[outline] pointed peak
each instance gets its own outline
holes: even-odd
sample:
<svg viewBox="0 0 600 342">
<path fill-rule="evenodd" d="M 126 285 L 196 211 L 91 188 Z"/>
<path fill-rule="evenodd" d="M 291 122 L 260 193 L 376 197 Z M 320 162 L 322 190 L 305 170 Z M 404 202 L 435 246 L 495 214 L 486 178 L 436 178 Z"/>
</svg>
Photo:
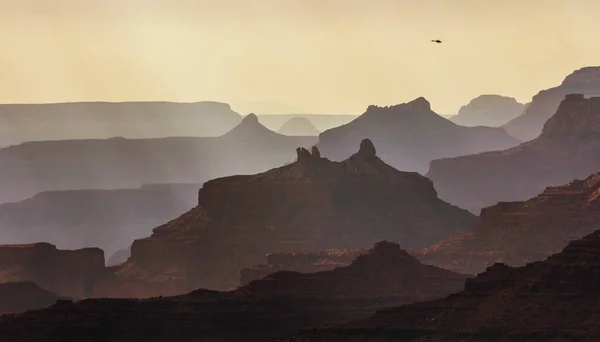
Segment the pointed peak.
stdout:
<svg viewBox="0 0 600 342">
<path fill-rule="evenodd" d="M 258 117 L 253 113 L 250 113 L 242 119 L 242 123 L 259 123 Z"/>
<path fill-rule="evenodd" d="M 317 146 L 313 146 L 311 149 L 311 153 L 314 158 L 321 158 L 321 154 L 320 151 Z"/>
<path fill-rule="evenodd" d="M 360 144 L 360 148 L 359 149 L 358 154 L 362 156 L 376 156 L 376 150 L 374 146 L 374 145 L 370 139 L 363 139 Z"/>
<path fill-rule="evenodd" d="M 302 147 L 300 147 L 296 149 L 297 155 L 297 161 L 302 161 L 311 159 L 311 153 L 306 149 Z"/>
<path fill-rule="evenodd" d="M 410 109 L 415 110 L 427 110 L 427 111 L 431 110 L 430 102 L 423 97 L 420 97 L 407 103 L 406 104 Z"/>
</svg>

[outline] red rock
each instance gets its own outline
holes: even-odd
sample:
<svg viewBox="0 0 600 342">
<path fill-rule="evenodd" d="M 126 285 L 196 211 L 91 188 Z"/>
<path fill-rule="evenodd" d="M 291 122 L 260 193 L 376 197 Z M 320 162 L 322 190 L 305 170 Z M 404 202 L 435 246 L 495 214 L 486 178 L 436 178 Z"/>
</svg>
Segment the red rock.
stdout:
<svg viewBox="0 0 600 342">
<path fill-rule="evenodd" d="M 438 341 L 600 341 L 600 331 L 596 323 L 600 320 L 600 309 L 597 304 L 600 299 L 600 288 L 597 283 L 600 278 L 600 232 L 596 231 L 580 240 L 573 241 L 560 252 L 543 261 L 531 263 L 523 267 L 515 268 L 500 264 L 495 264 L 477 277 L 466 282 L 465 290 L 439 300 L 383 310 L 368 319 L 318 331 L 308 331 L 291 341 L 306 342 L 368 341 L 372 342 L 405 341 L 409 342 Z"/>
<path fill-rule="evenodd" d="M 477 213 L 482 208 L 493 205 L 500 201 L 521 201 L 537 195 L 548 186 L 564 184 L 574 179 L 581 179 L 600 170 L 600 158 L 597 152 L 600 148 L 600 98 L 585 99 L 581 95 L 573 94 L 566 97 L 559 107 L 556 113 L 544 126 L 543 133 L 537 138 L 511 149 L 432 161 L 427 175 L 433 182 L 441 198 L 453 204 Z"/>
<path fill-rule="evenodd" d="M 422 261 L 459 272 L 474 274 L 481 272 L 496 262 L 503 262 L 513 266 L 521 266 L 534 261 L 542 260 L 552 254 L 559 252 L 569 241 L 579 239 L 600 228 L 600 173 L 596 173 L 584 180 L 577 180 L 563 186 L 549 187 L 544 192 L 532 199 L 520 202 L 502 202 L 494 206 L 483 209 L 480 216 L 480 222 L 473 228 L 464 233 L 448 239 L 421 251 L 419 257 Z"/>
<path fill-rule="evenodd" d="M 545 123 L 557 110 L 559 105 L 566 95 L 576 93 L 583 94 L 586 96 L 600 96 L 600 66 L 580 68 L 569 75 L 568 75 L 560 85 L 551 89 L 543 90 L 533 97 L 532 101 L 522 114 L 504 125 L 503 127 L 510 135 L 525 141 L 531 140 L 539 136 Z"/>
<path fill-rule="evenodd" d="M 103 275 L 104 267 L 104 255 L 102 250 L 95 248 L 89 248 L 77 250 L 59 250 L 53 245 L 46 243 L 37 243 L 26 245 L 0 245 L 0 283 L 23 282 L 32 282 L 44 289 L 61 296 L 76 298 L 85 298 L 90 296 L 96 280 Z"/>
<path fill-rule="evenodd" d="M 230 289 L 238 283 L 239 270 L 262 261 L 265 254 L 293 251 L 306 252 L 318 250 L 348 248 L 364 248 L 381 239 L 400 242 L 408 248 L 424 247 L 463 231 L 475 223 L 477 217 L 437 199 L 435 190 L 429 180 L 416 173 L 401 172 L 387 165 L 376 156 L 373 144 L 365 139 L 358 152 L 343 162 L 332 162 L 302 148 L 298 149 L 298 159 L 294 163 L 259 174 L 221 178 L 207 182 L 199 192 L 199 205 L 180 217 L 154 230 L 151 237 L 137 240 L 133 243 L 130 259 L 114 271 L 113 277 L 97 287 L 96 296 L 136 296 L 141 297 L 182 294 L 197 288 Z"/>
</svg>

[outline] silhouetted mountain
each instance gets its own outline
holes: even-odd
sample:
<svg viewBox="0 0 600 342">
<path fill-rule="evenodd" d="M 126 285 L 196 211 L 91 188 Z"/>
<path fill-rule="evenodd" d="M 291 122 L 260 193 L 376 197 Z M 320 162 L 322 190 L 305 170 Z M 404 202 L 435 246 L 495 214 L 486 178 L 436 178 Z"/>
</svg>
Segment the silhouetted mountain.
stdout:
<svg viewBox="0 0 600 342">
<path fill-rule="evenodd" d="M 600 299 L 598 280 L 600 276 L 600 232 L 596 231 L 580 240 L 573 241 L 561 252 L 541 261 L 517 269 L 501 264 L 496 264 L 475 278 L 467 281 L 464 291 L 440 300 L 383 310 L 368 319 L 346 324 L 340 327 L 307 332 L 292 341 L 307 342 L 368 341 L 372 342 L 407 341 L 447 341 L 451 342 L 472 341 L 599 341 L 600 333 L 597 323 L 600 318 L 600 310 L 597 304 Z"/>
<path fill-rule="evenodd" d="M 438 298 L 460 291 L 463 287 L 466 276 L 430 266 L 424 266 L 396 245 L 388 242 L 380 242 L 371 250 L 357 259 L 349 266 L 330 271 L 311 274 L 301 274 L 290 272 L 281 272 L 237 290 L 226 293 L 199 290 L 177 297 L 141 300 L 127 299 L 89 299 L 69 305 L 56 305 L 48 309 L 34 311 L 15 317 L 6 317 L 0 320 L 0 340 L 21 341 L 108 341 L 112 342 L 131 341 L 153 341 L 254 342 L 277 341 L 295 334 L 302 328 L 336 324 L 367 317 L 385 306 L 412 303 L 417 301 Z"/>
<path fill-rule="evenodd" d="M 476 217 L 466 211 L 439 200 L 430 180 L 416 173 L 400 172 L 381 161 L 376 155 L 374 145 L 368 140 L 363 140 L 359 151 L 343 162 L 332 162 L 320 156 L 318 149 L 314 148 L 312 154 L 304 148 L 298 148 L 296 162 L 255 175 L 226 177 L 206 182 L 200 190 L 198 206 L 177 219 L 155 229 L 150 237 L 133 242 L 130 259 L 114 271 L 114 276 L 98 289 L 98 296 L 131 296 L 144 297 L 181 294 L 197 288 L 228 289 L 237 285 L 239 270 L 262 261 L 266 253 L 294 251 L 302 252 L 338 248 L 363 248 L 382 239 L 400 242 L 408 248 L 425 247 L 461 232 L 475 224 Z"/>
<path fill-rule="evenodd" d="M 105 190 L 76 190 L 43 192 L 21 202 L 0 204 L 0 238 L 3 243 L 18 244 L 38 242 L 42 241 L 51 243 L 62 249 L 75 249 L 87 247 L 99 247 L 110 255 L 118 249 L 128 246 L 134 239 L 148 235 L 153 227 L 166 223 L 194 207 L 197 202 L 197 192 L 202 184 L 154 184 L 135 189 Z"/>
<path fill-rule="evenodd" d="M 335 160 L 341 160 L 351 154 L 351 148 L 364 138 L 369 138 L 378 146 L 379 154 L 382 159 L 399 170 L 425 172 L 430 161 L 436 159 L 511 147 L 516 145 L 520 142 L 511 137 L 501 128 L 479 127 L 466 127 L 460 126 L 438 115 L 430 109 L 430 103 L 422 97 L 410 102 L 390 107 L 382 107 L 370 106 L 365 113 L 348 124 L 323 132 L 320 136 L 318 145 L 324 155 Z"/>
<path fill-rule="evenodd" d="M 532 199 L 521 202 L 502 202 L 494 206 L 483 209 L 480 216 L 480 222 L 473 228 L 462 234 L 445 240 L 429 248 L 424 249 L 418 257 L 423 261 L 459 272 L 475 274 L 483 271 L 495 262 L 503 262 L 513 266 L 522 266 L 529 262 L 542 260 L 552 254 L 559 252 L 569 241 L 578 239 L 600 228 L 600 173 L 596 173 L 584 180 L 577 180 L 563 186 L 549 187 L 541 194 Z"/>
<path fill-rule="evenodd" d="M 528 141 L 534 139 L 541 133 L 545 122 L 556 112 L 559 105 L 566 95 L 576 93 L 582 94 L 586 96 L 600 96 L 600 67 L 586 67 L 575 71 L 565 78 L 561 85 L 550 89 L 540 91 L 532 100 L 522 114 L 504 125 L 503 128 L 511 135 L 524 141 Z"/>
<path fill-rule="evenodd" d="M 258 117 L 260 122 L 268 128 L 275 131 L 279 129 L 283 124 L 291 119 L 298 117 L 305 118 L 311 121 L 320 132 L 343 125 L 357 118 L 359 115 L 331 114 L 285 114 L 263 115 L 258 114 Z"/>
<path fill-rule="evenodd" d="M 516 101 L 514 98 L 497 95 L 482 95 L 470 101 L 467 105 L 461 107 L 458 114 L 449 118 L 453 122 L 460 125 L 469 127 L 480 126 L 499 127 L 521 114 L 526 106 Z"/>
<path fill-rule="evenodd" d="M 306 136 L 319 135 L 320 132 L 317 129 L 308 118 L 300 117 L 295 117 L 285 122 L 277 132 L 284 135 L 293 136 Z"/>
<path fill-rule="evenodd" d="M 231 131 L 222 136 L 213 138 L 186 138 L 79 140 L 33 142 L 0 149 L 0 180 L 3 185 L 0 202 L 10 202 L 22 200 L 41 192 L 53 190 L 96 189 L 113 189 L 136 188 L 149 183 L 202 183 L 212 178 L 236 174 L 244 174 L 260 172 L 290 161 L 289 151 L 298 146 L 310 146 L 315 143 L 317 137 L 287 137 L 268 130 L 257 121 L 254 115 L 247 117 Z"/>
<path fill-rule="evenodd" d="M 48 307 L 55 303 L 59 297 L 52 293 L 41 288 L 35 284 L 30 282 L 21 282 L 17 283 L 0 283 L 0 315 L 12 313 L 20 313 L 32 310 L 44 308 Z"/>
<path fill-rule="evenodd" d="M 10 104 L 0 105 L 0 147 L 31 141 L 81 139 L 104 139 L 117 136 L 128 138 L 154 138 L 174 136 L 188 136 L 197 137 L 222 135 L 240 122 L 241 116 L 232 110 L 228 104 L 215 102 L 181 103 L 157 102 L 129 102 L 117 103 L 95 102 L 85 102 L 81 103 L 35 104 Z"/>
<path fill-rule="evenodd" d="M 500 201 L 512 201 L 530 198 L 542 192 L 547 186 L 564 184 L 574 179 L 581 179 L 600 170 L 600 155 L 597 151 L 600 147 L 600 98 L 584 99 L 582 95 L 567 95 L 555 114 L 544 126 L 542 134 L 536 139 L 506 150 L 432 161 L 428 177 L 434 181 L 435 187 L 442 199 L 476 213 L 482 208 L 495 204 Z"/>
</svg>

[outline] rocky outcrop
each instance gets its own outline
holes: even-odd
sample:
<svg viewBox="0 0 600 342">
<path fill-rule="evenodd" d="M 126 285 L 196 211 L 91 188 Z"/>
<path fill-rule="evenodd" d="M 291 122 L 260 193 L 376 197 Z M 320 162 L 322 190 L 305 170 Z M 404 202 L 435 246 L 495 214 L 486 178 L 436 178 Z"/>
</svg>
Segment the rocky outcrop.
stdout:
<svg viewBox="0 0 600 342">
<path fill-rule="evenodd" d="M 278 131 L 278 133 L 289 136 L 317 136 L 320 132 L 315 126 L 308 118 L 304 117 L 294 117 L 287 121 L 282 125 Z"/>
<path fill-rule="evenodd" d="M 52 293 L 41 288 L 35 284 L 30 282 L 19 282 L 17 283 L 0 283 L 0 315 L 25 312 L 31 310 L 39 309 L 48 307 L 55 303 L 60 298 Z"/>
<path fill-rule="evenodd" d="M 152 228 L 165 223 L 194 207 L 197 202 L 197 192 L 202 184 L 151 184 L 135 189 L 103 190 L 73 190 L 44 192 L 22 202 L 0 204 L 0 234 L 3 243 L 20 244 L 42 241 L 51 243 L 62 249 L 75 249 L 89 247 L 99 247 L 109 255 L 131 243 L 135 239 L 150 234 Z"/>
<path fill-rule="evenodd" d="M 600 156 L 597 152 L 600 147 L 600 98 L 585 98 L 580 94 L 572 94 L 565 97 L 554 116 L 544 126 L 543 133 L 537 138 L 512 149 L 433 161 L 427 176 L 432 179 L 441 198 L 451 203 L 476 213 L 482 208 L 493 205 L 500 201 L 521 201 L 537 195 L 549 186 L 564 184 L 574 179 L 582 179 L 600 170 Z"/>
<path fill-rule="evenodd" d="M 574 241 L 560 252 L 543 261 L 532 263 L 520 268 L 509 267 L 503 264 L 495 264 L 477 277 L 466 282 L 465 290 L 440 300 L 383 310 L 368 319 L 344 325 L 340 327 L 307 332 L 293 342 L 380 341 L 534 341 L 596 341 L 600 339 L 600 332 L 597 328 L 600 312 L 597 303 L 600 298 L 598 283 L 600 276 L 600 232 L 595 232 L 582 239 Z"/>
<path fill-rule="evenodd" d="M 239 270 L 261 262 L 266 254 L 292 251 L 307 252 L 318 250 L 348 248 L 365 248 L 376 241 L 384 239 L 401 243 L 408 248 L 425 247 L 463 231 L 475 223 L 476 217 L 466 211 L 439 200 L 430 180 L 416 173 L 401 172 L 386 164 L 377 157 L 373 144 L 366 140 L 361 143 L 360 150 L 345 161 L 333 162 L 321 157 L 317 150 L 298 149 L 296 162 L 260 174 L 220 178 L 205 183 L 199 192 L 198 206 L 177 219 L 155 229 L 151 237 L 137 240 L 133 243 L 129 260 L 115 270 L 113 278 L 98 289 L 98 296 L 136 296 L 140 297 L 181 294 L 198 288 L 227 289 L 238 284 Z"/>
<path fill-rule="evenodd" d="M 96 281 L 104 273 L 104 255 L 102 250 L 95 248 L 89 248 L 77 250 L 59 250 L 53 245 L 46 243 L 38 243 L 27 245 L 0 245 L 0 283 L 27 282 L 32 282 L 44 289 L 61 296 L 76 298 L 85 298 L 91 295 Z"/>
<path fill-rule="evenodd" d="M 537 197 L 521 202 L 502 202 L 496 205 L 482 210 L 479 223 L 467 232 L 443 241 L 421 251 L 419 257 L 422 261 L 460 272 L 474 274 L 481 272 L 496 262 L 503 262 L 513 266 L 521 266 L 527 263 L 544 259 L 548 256 L 558 252 L 570 241 L 582 238 L 600 227 L 600 173 L 596 173 L 584 180 L 577 180 L 563 186 L 550 187 Z"/>
<path fill-rule="evenodd" d="M 482 95 L 470 101 L 467 105 L 461 107 L 457 115 L 450 117 L 451 121 L 457 124 L 470 127 L 479 126 L 499 127 L 518 116 L 523 112 L 525 106 L 511 97 L 496 95 Z"/>
<path fill-rule="evenodd" d="M 338 267 L 347 266 L 360 255 L 367 251 L 364 249 L 337 249 L 315 252 L 285 253 L 271 253 L 266 255 L 266 264 L 258 264 L 249 268 L 245 268 L 240 271 L 240 286 L 246 285 L 252 281 L 264 278 L 271 274 L 281 271 L 290 271 L 302 273 L 313 273 L 331 270 Z"/>
<path fill-rule="evenodd" d="M 525 141 L 531 140 L 539 136 L 546 121 L 556 112 L 559 105 L 567 94 L 582 94 L 588 97 L 600 96 L 600 67 L 594 66 L 579 69 L 568 75 L 560 85 L 551 89 L 543 90 L 534 96 L 530 104 L 522 114 L 504 125 L 503 127 L 510 135 Z"/>
<path fill-rule="evenodd" d="M 0 147 L 32 141 L 75 139 L 105 139 L 113 137 L 138 138 L 155 138 L 179 136 L 191 137 L 220 136 L 240 123 L 242 117 L 227 104 L 207 101 L 194 103 L 144 102 L 130 102 L 116 103 L 94 102 L 45 104 L 0 104 Z"/>
<path fill-rule="evenodd" d="M 0 181 L 3 186 L 0 196 L 0 203 L 20 201 L 45 191 L 91 189 L 129 189 L 156 183 L 202 183 L 213 178 L 239 174 L 262 172 L 290 161 L 289 151 L 298 146 L 310 147 L 317 141 L 317 137 L 289 137 L 272 132 L 260 124 L 253 114 L 244 118 L 240 124 L 223 136 L 207 138 L 187 138 L 183 137 L 147 139 L 125 139 L 45 141 L 27 143 L 0 149 Z"/>
<path fill-rule="evenodd" d="M 410 102 L 389 107 L 369 106 L 364 114 L 347 124 L 324 132 L 319 136 L 319 146 L 324 156 L 334 160 L 343 160 L 352 153 L 351 147 L 356 145 L 363 139 L 368 138 L 377 146 L 379 155 L 383 160 L 399 170 L 420 172 L 425 174 L 430 160 L 500 149 L 516 146 L 520 141 L 511 137 L 501 128 L 479 127 L 468 127 L 460 126 L 442 117 L 431 110 L 429 102 L 421 97 Z"/>
<path fill-rule="evenodd" d="M 361 256 L 349 266 L 312 274 L 302 274 L 291 272 L 279 272 L 263 280 L 255 281 L 244 287 L 228 293 L 198 290 L 182 296 L 141 300 L 123 299 L 91 299 L 68 305 L 56 305 L 51 308 L 0 319 L 0 340 L 41 342 L 48 341 L 153 341 L 254 342 L 277 341 L 295 334 L 303 328 L 337 324 L 368 317 L 378 309 L 388 306 L 412 303 L 419 300 L 439 298 L 459 291 L 463 288 L 466 276 L 422 264 L 402 250 L 398 245 L 387 242 L 380 242 L 367 253 Z"/>
</svg>

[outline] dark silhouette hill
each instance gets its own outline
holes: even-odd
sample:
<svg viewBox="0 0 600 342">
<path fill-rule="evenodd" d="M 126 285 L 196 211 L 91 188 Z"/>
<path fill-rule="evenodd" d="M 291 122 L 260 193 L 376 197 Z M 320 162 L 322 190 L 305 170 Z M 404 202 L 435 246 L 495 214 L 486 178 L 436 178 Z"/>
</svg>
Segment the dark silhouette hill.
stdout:
<svg viewBox="0 0 600 342">
<path fill-rule="evenodd" d="M 333 162 L 321 157 L 317 148 L 313 148 L 312 153 L 302 148 L 297 149 L 297 160 L 293 163 L 258 174 L 235 176 L 215 179 L 205 183 L 199 192 L 198 206 L 173 221 L 154 229 L 150 237 L 136 240 L 132 246 L 129 260 L 114 270 L 114 276 L 98 289 L 98 296 L 130 296 L 145 297 L 182 294 L 198 288 L 229 289 L 237 285 L 240 269 L 262 262 L 265 254 L 292 251 L 302 252 L 344 248 L 364 248 L 383 239 L 400 243 L 409 248 L 425 247 L 462 232 L 476 223 L 476 217 L 466 211 L 439 200 L 430 181 L 417 173 L 401 172 L 386 164 L 376 156 L 375 148 L 369 140 L 363 140 L 358 152 L 342 162 Z"/>
<path fill-rule="evenodd" d="M 466 127 L 460 126 L 442 117 L 431 110 L 429 102 L 422 97 L 410 102 L 390 107 L 370 106 L 365 113 L 348 124 L 323 132 L 320 136 L 318 145 L 324 156 L 336 160 L 342 160 L 352 154 L 351 148 L 366 138 L 370 139 L 378 146 L 379 156 L 392 166 L 400 170 L 425 173 L 431 160 L 511 147 L 517 145 L 519 141 L 511 137 L 501 128 L 479 127 Z"/>
<path fill-rule="evenodd" d="M 298 146 L 310 146 L 315 143 L 317 137 L 287 137 L 271 131 L 259 124 L 256 115 L 249 115 L 244 118 L 240 124 L 226 134 L 212 138 L 185 138 L 129 139 L 75 140 L 32 142 L 0 149 L 0 180 L 3 185 L 0 202 L 11 202 L 23 200 L 41 192 L 53 190 L 102 189 L 117 189 L 136 188 L 149 183 L 202 183 L 213 178 L 236 174 L 249 174 L 263 171 L 290 161 L 289 151 Z"/>
<path fill-rule="evenodd" d="M 510 149 L 432 161 L 427 176 L 432 180 L 441 198 L 451 203 L 477 213 L 481 208 L 493 205 L 500 201 L 518 201 L 528 199 L 542 192 L 548 186 L 564 184 L 574 179 L 582 179 L 600 170 L 600 156 L 597 152 L 600 147 L 600 98 L 585 99 L 582 94 L 567 95 L 559 107 L 555 115 L 546 122 L 542 133 L 538 138 Z"/>
<path fill-rule="evenodd" d="M 295 334 L 302 328 L 336 324 L 367 317 L 385 306 L 407 304 L 417 301 L 436 299 L 461 290 L 467 277 L 456 273 L 421 264 L 395 244 L 387 242 L 380 242 L 350 265 L 330 271 L 307 274 L 280 272 L 231 292 L 220 292 L 197 290 L 183 296 L 155 298 L 143 300 L 129 299 L 90 299 L 70 304 L 56 305 L 51 308 L 29 312 L 18 316 L 0 318 L 0 340 L 21 341 L 108 341 L 112 342 L 131 341 L 153 341 L 254 342 L 277 341 Z"/>
<path fill-rule="evenodd" d="M 23 244 L 43 241 L 51 243 L 62 249 L 77 249 L 87 247 L 99 247 L 109 255 L 129 245 L 135 239 L 150 234 L 152 228 L 165 223 L 194 207 L 197 202 L 197 192 L 202 184 L 154 184 L 135 189 L 103 190 L 75 190 L 43 192 L 21 202 L 0 204 L 0 237 L 4 244 Z"/>
<path fill-rule="evenodd" d="M 600 256 L 600 232 L 597 231 L 581 239 L 572 242 L 560 252 L 544 260 L 516 268 L 497 263 L 475 278 L 467 281 L 463 291 L 440 300 L 382 310 L 369 318 L 337 327 L 315 331 L 309 331 L 291 341 L 306 342 L 369 341 L 373 342 L 404 341 L 454 341 L 599 341 L 600 333 L 597 323 L 600 318 L 598 303 L 600 296 L 598 284 Z"/>
<path fill-rule="evenodd" d="M 455 123 L 460 125 L 469 127 L 480 126 L 499 127 L 518 116 L 523 112 L 525 106 L 511 97 L 496 95 L 482 95 L 472 100 L 468 104 L 461 107 L 457 115 L 451 117 L 450 120 Z"/>
<path fill-rule="evenodd" d="M 14 145 L 29 141 L 81 139 L 104 139 L 117 136 L 128 138 L 155 138 L 177 136 L 201 137 L 206 136 L 220 136 L 240 123 L 241 116 L 232 110 L 228 104 L 208 101 L 195 103 L 150 102 L 124 102 L 120 103 L 94 102 L 43 104 L 0 104 L 0 146 Z"/>
<path fill-rule="evenodd" d="M 44 308 L 48 307 L 54 304 L 59 298 L 58 296 L 41 288 L 35 284 L 30 282 L 20 282 L 16 283 L 0 283 L 0 315 L 12 313 L 20 313 L 32 310 Z"/>
<path fill-rule="evenodd" d="M 278 131 L 278 133 L 285 135 L 292 136 L 310 136 L 314 135 L 317 136 L 320 132 L 315 126 L 308 118 L 302 117 L 295 117 L 287 121 L 282 125 Z"/>
<path fill-rule="evenodd" d="M 585 95 L 587 97 L 600 96 L 600 67 L 594 66 L 579 69 L 567 76 L 559 86 L 549 89 L 540 91 L 533 99 L 521 115 L 502 126 L 509 134 L 523 141 L 529 141 L 539 136 L 546 121 L 556 112 L 559 105 L 566 95 L 576 93 Z"/>
<path fill-rule="evenodd" d="M 579 239 L 597 230 L 600 226 L 600 172 L 582 180 L 577 180 L 562 186 L 549 187 L 541 194 L 529 200 L 520 202 L 502 202 L 492 207 L 484 208 L 481 212 L 479 223 L 474 227 L 466 232 L 445 240 L 421 251 L 419 258 L 425 262 L 456 271 L 471 274 L 477 274 L 496 262 L 503 262 L 511 266 L 521 266 L 527 263 L 542 260 L 550 255 L 558 252 L 570 241 Z"/>
</svg>

